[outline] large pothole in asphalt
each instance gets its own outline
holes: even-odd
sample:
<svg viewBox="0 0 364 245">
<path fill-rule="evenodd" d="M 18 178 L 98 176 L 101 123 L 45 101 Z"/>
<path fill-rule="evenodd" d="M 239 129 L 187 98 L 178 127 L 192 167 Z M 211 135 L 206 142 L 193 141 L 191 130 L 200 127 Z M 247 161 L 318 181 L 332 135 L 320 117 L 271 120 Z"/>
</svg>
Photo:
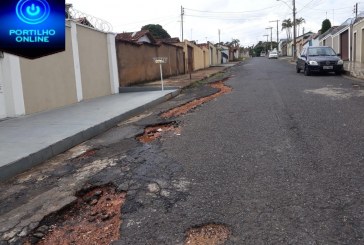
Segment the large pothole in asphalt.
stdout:
<svg viewBox="0 0 364 245">
<path fill-rule="evenodd" d="M 67 244 L 88 245 L 90 244 L 107 245 L 120 238 L 121 212 L 121 207 L 125 200 L 126 193 L 122 192 L 120 193 L 116 191 L 115 187 L 111 186 L 104 186 L 102 187 L 97 187 L 87 191 L 83 191 L 78 194 L 78 198 L 75 203 L 56 214 L 50 215 L 43 220 L 40 225 L 29 238 L 25 244 L 31 244 L 46 245 L 50 244 L 55 245 Z"/>
<path fill-rule="evenodd" d="M 216 245 L 223 244 L 229 239 L 231 232 L 229 228 L 225 225 L 219 224 L 209 224 L 205 225 L 194 228 L 189 229 L 186 233 L 186 236 L 185 245 Z"/>
<path fill-rule="evenodd" d="M 144 133 L 136 138 L 138 140 L 143 143 L 149 143 L 159 138 L 164 134 L 168 132 L 170 132 L 174 134 L 175 135 L 179 135 L 181 134 L 181 130 L 177 123 L 175 122 L 170 122 L 172 123 L 161 124 L 149 126 L 144 129 Z"/>
<path fill-rule="evenodd" d="M 204 97 L 194 100 L 183 105 L 172 109 L 168 111 L 161 114 L 161 117 L 164 118 L 178 117 L 179 116 L 185 114 L 191 110 L 199 106 L 200 105 L 212 100 L 224 94 L 230 93 L 233 89 L 229 87 L 224 84 L 224 82 L 229 78 L 227 78 L 223 80 L 218 82 L 212 83 L 210 86 L 214 88 L 219 89 L 219 92 L 216 93 L 209 96 Z"/>
</svg>

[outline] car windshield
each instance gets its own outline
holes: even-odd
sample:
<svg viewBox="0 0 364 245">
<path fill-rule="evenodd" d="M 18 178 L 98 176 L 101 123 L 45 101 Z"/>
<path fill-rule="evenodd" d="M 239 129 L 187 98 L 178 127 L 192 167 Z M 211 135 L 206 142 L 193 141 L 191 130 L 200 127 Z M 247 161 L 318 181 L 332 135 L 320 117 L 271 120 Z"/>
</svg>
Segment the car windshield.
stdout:
<svg viewBox="0 0 364 245">
<path fill-rule="evenodd" d="M 312 48 L 308 49 L 308 56 L 336 56 L 336 54 L 333 49 L 325 47 L 319 47 L 315 48 Z"/>
</svg>

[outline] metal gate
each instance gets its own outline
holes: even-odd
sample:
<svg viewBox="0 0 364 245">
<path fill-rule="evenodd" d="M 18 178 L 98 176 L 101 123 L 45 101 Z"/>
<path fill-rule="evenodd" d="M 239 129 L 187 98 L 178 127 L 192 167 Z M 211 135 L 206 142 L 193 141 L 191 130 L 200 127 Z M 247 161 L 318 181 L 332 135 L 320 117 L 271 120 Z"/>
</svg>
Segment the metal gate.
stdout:
<svg viewBox="0 0 364 245">
<path fill-rule="evenodd" d="M 192 73 L 193 71 L 193 64 L 194 66 L 193 62 L 194 64 L 193 59 L 193 48 L 188 46 L 188 67 L 189 73 Z"/>
<path fill-rule="evenodd" d="M 340 52 L 342 60 L 349 60 L 349 32 L 348 30 L 344 32 L 340 35 Z"/>
</svg>

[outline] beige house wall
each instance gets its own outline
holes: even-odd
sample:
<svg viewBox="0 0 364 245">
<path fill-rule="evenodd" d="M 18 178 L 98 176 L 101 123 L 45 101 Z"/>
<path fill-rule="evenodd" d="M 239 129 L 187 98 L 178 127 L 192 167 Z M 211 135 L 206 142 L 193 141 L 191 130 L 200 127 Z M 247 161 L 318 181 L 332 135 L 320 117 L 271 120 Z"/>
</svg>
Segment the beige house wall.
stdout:
<svg viewBox="0 0 364 245">
<path fill-rule="evenodd" d="M 25 113 L 29 114 L 42 111 L 64 106 L 77 102 L 75 79 L 75 73 L 73 59 L 71 36 L 71 28 L 66 26 L 66 51 L 34 60 L 20 58 L 20 66 L 23 85 L 23 89 L 25 109 Z"/>
<path fill-rule="evenodd" d="M 115 36 L 87 27 L 83 26 L 72 21 L 67 21 L 66 26 L 66 47 L 65 51 L 37 59 L 31 60 L 23 58 L 19 58 L 20 74 L 22 82 L 22 93 L 24 101 L 24 106 L 25 114 L 29 114 L 57 108 L 69 105 L 84 100 L 117 93 L 117 68 L 115 55 L 110 55 L 111 52 L 115 53 L 114 43 L 109 41 Z"/>
<path fill-rule="evenodd" d="M 77 25 L 77 32 L 79 47 L 78 46 L 79 52 L 80 65 L 82 84 L 83 99 L 90 99 L 107 95 L 111 95 L 111 89 L 109 69 L 107 38 L 106 34 L 81 25 Z"/>
<path fill-rule="evenodd" d="M 356 23 L 353 27 L 353 31 L 352 38 L 354 39 L 354 33 L 356 33 L 356 48 L 354 48 L 354 40 L 353 41 L 353 53 L 355 50 L 355 61 L 358 62 L 364 63 L 364 21 L 363 21 Z"/>
<path fill-rule="evenodd" d="M 340 46 L 339 48 L 340 40 L 340 35 L 338 35 L 332 38 L 332 46 L 331 46 L 334 50 L 336 53 L 340 53 Z"/>
<path fill-rule="evenodd" d="M 221 58 L 222 56 L 221 51 L 218 50 L 215 46 L 210 43 L 209 42 L 209 46 L 210 54 L 212 58 L 212 64 L 210 65 L 216 65 L 221 64 Z"/>
<path fill-rule="evenodd" d="M 199 46 L 192 44 L 190 45 L 193 47 L 194 63 L 194 71 L 206 68 L 205 63 L 205 56 L 203 48 L 200 48 Z"/>
<path fill-rule="evenodd" d="M 326 41 L 325 46 L 333 47 L 333 41 L 331 36 L 327 38 Z"/>
</svg>

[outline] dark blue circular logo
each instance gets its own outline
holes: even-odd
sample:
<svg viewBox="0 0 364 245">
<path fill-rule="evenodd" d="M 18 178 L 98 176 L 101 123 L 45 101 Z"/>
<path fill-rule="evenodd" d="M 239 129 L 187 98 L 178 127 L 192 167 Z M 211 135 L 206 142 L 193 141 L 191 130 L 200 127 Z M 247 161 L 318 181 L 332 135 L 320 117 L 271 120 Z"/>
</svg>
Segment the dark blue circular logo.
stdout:
<svg viewBox="0 0 364 245">
<path fill-rule="evenodd" d="M 16 13 L 18 18 L 23 22 L 27 24 L 33 24 L 31 25 L 39 24 L 43 22 L 49 17 L 50 11 L 50 7 L 47 1 L 45 0 L 21 0 L 17 3 L 16 8 Z"/>
</svg>

